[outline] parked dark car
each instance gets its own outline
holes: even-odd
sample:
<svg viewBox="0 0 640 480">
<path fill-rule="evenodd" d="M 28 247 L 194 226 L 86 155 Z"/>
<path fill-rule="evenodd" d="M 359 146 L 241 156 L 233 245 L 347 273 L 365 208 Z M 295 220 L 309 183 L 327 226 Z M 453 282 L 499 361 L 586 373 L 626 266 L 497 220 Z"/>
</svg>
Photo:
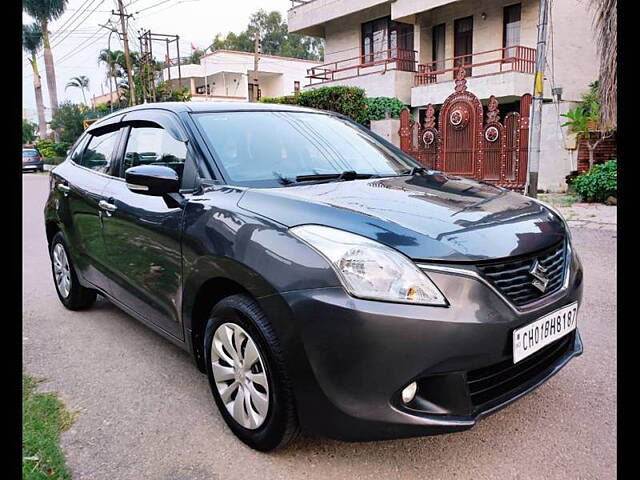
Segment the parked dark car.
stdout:
<svg viewBox="0 0 640 480">
<path fill-rule="evenodd" d="M 582 294 L 582 268 L 561 214 L 535 200 L 501 188 L 426 169 L 385 140 L 339 114 L 281 105 L 222 103 L 165 103 L 141 105 L 115 113 L 90 126 L 70 151 L 69 157 L 52 171 L 45 218 L 55 284 L 61 302 L 71 310 L 90 308 L 98 293 L 193 355 L 197 367 L 208 375 L 213 397 L 230 430 L 254 449 L 269 450 L 284 445 L 299 432 L 348 440 L 388 439 L 460 431 L 539 386 L 584 349 L 575 322 Z M 532 412 L 529 422 L 547 422 Z"/>
<path fill-rule="evenodd" d="M 41 172 L 44 170 L 44 163 L 43 159 L 41 155 L 36 148 L 22 148 L 22 170 L 33 170 Z"/>
</svg>

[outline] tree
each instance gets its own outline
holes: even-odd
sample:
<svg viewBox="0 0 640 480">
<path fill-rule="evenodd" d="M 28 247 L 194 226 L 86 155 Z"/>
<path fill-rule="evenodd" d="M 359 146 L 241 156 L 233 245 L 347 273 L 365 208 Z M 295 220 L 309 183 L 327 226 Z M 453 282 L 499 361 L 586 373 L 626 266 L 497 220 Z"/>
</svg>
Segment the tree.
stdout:
<svg viewBox="0 0 640 480">
<path fill-rule="evenodd" d="M 32 25 L 23 26 L 23 49 L 31 54 L 29 61 L 33 71 L 33 79 L 36 103 L 37 111 L 39 135 L 41 139 L 46 139 L 46 122 L 44 110 L 44 106 L 42 92 L 41 78 L 39 72 L 37 60 L 37 52 L 41 47 L 43 42 L 41 29 L 37 23 L 30 24 Z"/>
<path fill-rule="evenodd" d="M 591 0 L 591 6 L 594 11 L 594 24 L 596 32 L 596 42 L 600 58 L 599 75 L 599 87 L 598 91 L 600 107 L 600 121 L 605 128 L 611 130 L 616 128 L 617 122 L 617 0 Z"/>
<path fill-rule="evenodd" d="M 51 127 L 60 131 L 61 142 L 74 143 L 84 130 L 83 121 L 86 117 L 86 108 L 81 105 L 75 104 L 69 101 L 64 101 L 59 107 L 53 115 L 51 123 Z"/>
<path fill-rule="evenodd" d="M 157 102 L 182 101 L 189 101 L 191 98 L 191 94 L 188 87 L 176 88 L 172 88 L 168 82 L 162 82 L 157 85 L 156 90 L 156 94 Z"/>
<path fill-rule="evenodd" d="M 68 87 L 80 88 L 83 96 L 84 104 L 87 105 L 85 93 L 84 94 L 85 89 L 89 92 L 89 78 L 83 75 L 80 76 L 72 77 L 65 87 L 65 91 Z"/>
<path fill-rule="evenodd" d="M 36 20 L 41 28 L 44 48 L 44 56 L 47 84 L 52 114 L 58 109 L 57 91 L 54 63 L 50 44 L 48 26 L 50 21 L 54 20 L 60 17 L 67 7 L 68 0 L 23 0 L 23 10 Z"/>
<path fill-rule="evenodd" d="M 191 55 L 184 59 L 183 60 L 183 64 L 200 64 L 200 60 L 204 55 L 205 54 L 204 50 L 200 49 L 196 49 L 192 51 Z"/>
<path fill-rule="evenodd" d="M 23 118 L 22 125 L 22 140 L 23 144 L 33 143 L 37 137 L 37 133 L 38 125 Z"/>
<path fill-rule="evenodd" d="M 589 158 L 589 169 L 593 168 L 595 157 L 595 150 L 600 143 L 605 139 L 613 136 L 613 131 L 602 124 L 600 120 L 599 89 L 599 81 L 591 82 L 589 92 L 583 95 L 581 104 L 561 115 L 569 119 L 562 126 L 567 126 L 580 139 L 584 139 L 588 150 Z"/>
<path fill-rule="evenodd" d="M 107 77 L 109 81 L 110 91 L 110 99 L 113 99 L 113 88 L 116 87 L 116 95 L 118 99 L 118 104 L 120 101 L 120 97 L 118 85 L 118 78 L 122 78 L 123 74 L 123 70 L 122 66 L 125 62 L 124 57 L 124 52 L 118 50 L 114 51 L 115 50 L 102 49 L 98 57 L 98 63 L 105 63 L 107 67 Z"/>
<path fill-rule="evenodd" d="M 323 39 L 289 33 L 287 24 L 278 11 L 272 11 L 268 13 L 261 9 L 252 14 L 246 30 L 237 34 L 232 32 L 224 36 L 217 34 L 213 41 L 213 49 L 219 49 L 236 50 L 250 52 L 254 52 L 254 40 L 257 32 L 260 36 L 262 53 L 267 54 L 285 56 L 304 59 L 321 60 L 324 55 L 324 44 Z"/>
</svg>

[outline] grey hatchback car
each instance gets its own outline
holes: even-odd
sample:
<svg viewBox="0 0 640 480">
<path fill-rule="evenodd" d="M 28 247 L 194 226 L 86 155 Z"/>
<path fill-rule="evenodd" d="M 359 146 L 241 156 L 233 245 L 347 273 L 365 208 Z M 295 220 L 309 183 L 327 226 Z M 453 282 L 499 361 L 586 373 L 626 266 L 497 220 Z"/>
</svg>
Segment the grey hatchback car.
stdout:
<svg viewBox="0 0 640 480">
<path fill-rule="evenodd" d="M 23 172 L 26 170 L 33 171 L 33 170 L 41 172 L 44 171 L 44 163 L 43 159 L 41 155 L 36 148 L 23 148 L 22 153 L 22 168 Z"/>
<path fill-rule="evenodd" d="M 490 185 L 426 169 L 406 154 L 362 126 L 334 113 L 281 105 L 196 102 L 147 104 L 117 112 L 90 126 L 71 150 L 68 158 L 51 172 L 45 219 L 54 283 L 61 302 L 69 309 L 89 308 L 99 293 L 167 339 L 189 351 L 199 369 L 208 376 L 212 397 L 231 430 L 249 446 L 264 451 L 283 446 L 300 432 L 356 441 L 438 434 L 471 428 L 479 419 L 511 403 L 548 379 L 583 350 L 576 322 L 582 295 L 583 272 L 567 226 L 560 213 L 536 200 Z"/>
</svg>

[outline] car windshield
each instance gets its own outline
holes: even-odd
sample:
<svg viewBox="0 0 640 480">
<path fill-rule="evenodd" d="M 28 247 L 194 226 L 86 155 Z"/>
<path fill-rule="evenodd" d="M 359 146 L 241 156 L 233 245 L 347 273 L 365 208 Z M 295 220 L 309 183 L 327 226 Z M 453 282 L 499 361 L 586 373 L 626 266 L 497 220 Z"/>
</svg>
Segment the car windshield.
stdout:
<svg viewBox="0 0 640 480">
<path fill-rule="evenodd" d="M 300 176 L 317 175 L 336 176 L 344 172 L 355 172 L 360 175 L 383 176 L 401 175 L 417 165 L 401 152 L 393 151 L 374 138 L 344 119 L 329 114 L 285 111 L 245 111 L 233 112 L 199 113 L 194 116 L 214 152 L 229 181 L 238 185 L 262 187 L 281 186 L 297 182 Z"/>
<path fill-rule="evenodd" d="M 36 150 L 23 150 L 23 156 L 30 157 L 34 157 L 38 156 L 38 154 Z"/>
</svg>

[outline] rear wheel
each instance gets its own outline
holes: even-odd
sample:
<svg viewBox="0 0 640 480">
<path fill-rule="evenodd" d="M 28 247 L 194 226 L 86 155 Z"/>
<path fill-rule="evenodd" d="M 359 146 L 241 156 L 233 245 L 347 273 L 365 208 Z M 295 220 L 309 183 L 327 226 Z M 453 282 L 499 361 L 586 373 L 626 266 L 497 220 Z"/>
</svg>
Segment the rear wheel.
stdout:
<svg viewBox="0 0 640 480">
<path fill-rule="evenodd" d="M 79 282 L 69 255 L 62 232 L 57 232 L 53 238 L 50 245 L 50 253 L 52 265 L 52 271 L 58 297 L 65 307 L 71 310 L 81 310 L 91 307 L 95 302 L 97 295 L 96 291 L 82 286 Z"/>
<path fill-rule="evenodd" d="M 234 295 L 220 301 L 213 309 L 205 331 L 205 348 L 206 368 L 212 393 L 221 414 L 230 428 L 239 439 L 254 449 L 265 451 L 283 447 L 296 437 L 299 431 L 292 390 L 284 366 L 278 341 L 272 328 L 256 301 L 245 295 Z"/>
</svg>

